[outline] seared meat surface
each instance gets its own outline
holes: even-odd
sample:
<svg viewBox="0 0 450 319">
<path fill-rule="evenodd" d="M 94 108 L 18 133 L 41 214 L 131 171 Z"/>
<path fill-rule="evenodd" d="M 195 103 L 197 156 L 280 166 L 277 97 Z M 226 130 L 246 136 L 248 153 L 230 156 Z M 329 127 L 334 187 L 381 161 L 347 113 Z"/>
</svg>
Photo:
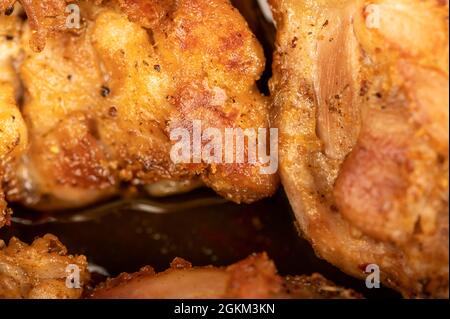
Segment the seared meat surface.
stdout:
<svg viewBox="0 0 450 319">
<path fill-rule="evenodd" d="M 274 118 L 280 130 L 280 164 L 282 180 L 295 211 L 302 232 L 312 243 L 318 254 L 351 275 L 364 278 L 367 265 L 375 264 L 380 267 L 383 283 L 400 291 L 407 297 L 448 297 L 448 224 L 448 138 L 449 132 L 448 1 L 390 0 L 363 1 L 357 0 L 271 0 L 278 28 L 273 78 L 271 84 L 274 102 Z"/>
<path fill-rule="evenodd" d="M 7 247 L 4 242 L 0 240 L 0 298 L 17 299 L 76 299 L 82 296 L 84 285 L 88 283 L 90 275 L 87 269 L 87 262 L 85 256 L 76 256 L 68 255 L 67 249 L 64 246 L 55 236 L 47 235 L 42 238 L 38 238 L 30 246 L 15 238 L 12 239 Z M 67 280 L 72 271 L 79 271 L 79 288 L 74 285 L 67 285 Z"/>
<path fill-rule="evenodd" d="M 271 86 L 273 105 L 270 120 L 270 100 L 259 92 L 256 83 L 264 70 L 263 50 L 243 18 L 228 0 L 43 0 L 0 0 L 0 227 L 11 223 L 7 200 L 43 210 L 74 208 L 88 205 L 142 187 L 157 196 L 206 185 L 228 199 L 240 203 L 250 203 L 275 193 L 279 177 L 261 173 L 262 164 L 175 163 L 171 158 L 174 143 L 170 133 L 181 128 L 195 136 L 194 122 L 201 121 L 202 129 L 215 128 L 225 136 L 226 128 L 256 129 L 276 125 L 280 130 L 281 178 L 296 215 L 301 232 L 312 243 L 318 255 L 355 277 L 365 278 L 368 264 L 380 267 L 383 284 L 400 291 L 405 297 L 448 297 L 448 235 L 449 67 L 448 0 L 271 0 L 278 29 Z M 194 268 L 187 261 L 176 259 L 169 270 L 157 274 L 150 266 L 133 275 L 124 274 L 97 287 L 90 296 L 94 298 L 339 298 L 360 297 L 352 291 L 336 287 L 319 275 L 281 278 L 266 255 L 256 255 L 227 268 Z M 8 246 L 0 242 L 0 298 L 80 298 L 84 290 L 66 287 L 67 265 L 79 267 L 83 284 L 89 280 L 86 258 L 67 255 L 67 250 L 55 237 L 48 235 L 29 246 L 14 238 Z M 80 27 L 68 26 L 69 3 L 80 9 Z M 207 137 L 199 142 L 207 146 Z"/>
<path fill-rule="evenodd" d="M 22 25 L 19 19 L 15 16 L 4 17 L 0 16 L 0 228 L 9 221 L 9 211 L 7 208 L 5 199 L 4 188 L 7 178 L 15 168 L 18 159 L 25 150 L 28 142 L 27 130 L 21 114 L 16 102 L 16 93 L 20 87 L 18 77 L 13 67 L 13 61 L 19 53 L 20 49 L 20 37 Z"/>
<path fill-rule="evenodd" d="M 59 0 L 24 0 L 22 1 L 18 1 L 28 17 L 29 24 L 34 31 L 30 43 L 34 50 L 41 51 L 45 46 L 46 38 L 52 34 L 61 31 L 67 30 L 66 24 L 67 18 L 66 8 L 68 3 L 73 1 Z M 14 13 L 16 0 L 2 0 L 0 3 L 0 12 L 4 12 L 6 16 Z"/>
<path fill-rule="evenodd" d="M 133 274 L 123 274 L 100 285 L 91 294 L 90 298 L 106 299 L 110 298 L 133 299 L 214 299 L 232 298 L 249 299 L 282 298 L 298 298 L 302 299 L 319 298 L 329 299 L 336 298 L 362 298 L 354 291 L 337 287 L 318 274 L 309 277 L 305 276 L 283 278 L 278 275 L 274 263 L 264 254 L 250 256 L 244 260 L 225 268 L 205 267 L 193 267 L 188 261 L 178 258 L 173 261 L 170 269 L 158 274 L 150 267 L 143 268 L 140 272 Z"/>
<path fill-rule="evenodd" d="M 246 299 L 284 298 L 307 299 L 347 299 L 362 298 L 361 295 L 352 290 L 339 287 L 318 274 L 310 276 L 290 276 L 286 278 L 280 277 L 273 262 L 264 254 L 253 255 L 242 261 L 228 267 L 218 268 L 210 266 L 206 267 L 193 267 L 189 262 L 177 257 L 172 263 L 170 269 L 157 274 L 149 265 L 134 274 L 122 274 L 117 278 L 109 279 L 92 290 L 90 286 L 90 275 L 85 257 L 68 255 L 66 247 L 54 236 L 48 235 L 37 239 L 30 246 L 13 237 L 7 246 L 0 240 L 0 298 L 17 299 L 76 299 L 83 298 L 106 299 L 214 299 L 223 298 Z M 75 268 L 79 273 L 79 288 L 72 286 L 71 276 Z"/>
<path fill-rule="evenodd" d="M 248 163 L 233 164 L 211 163 L 204 160 L 193 164 L 173 162 L 170 155 L 175 141 L 170 138 L 171 132 L 181 128 L 193 134 L 193 121 L 200 121 L 203 129 L 216 128 L 225 136 L 225 128 L 259 129 L 268 127 L 269 107 L 268 99 L 259 93 L 256 84 L 264 68 L 265 62 L 262 49 L 243 18 L 228 0 L 136 1 L 70 1 L 79 6 L 81 15 L 81 28 L 76 30 L 62 27 L 59 17 L 67 18 L 64 1 L 40 1 L 22 2 L 29 18 L 22 27 L 21 40 L 21 54 L 14 62 L 24 89 L 24 103 L 22 111 L 28 127 L 29 147 L 14 175 L 9 177 L 5 187 L 8 199 L 39 209 L 61 209 L 87 205 L 120 193 L 123 185 L 139 186 L 158 185 L 186 190 L 203 183 L 230 200 L 237 202 L 252 202 L 271 195 L 277 190 L 278 182 L 277 174 L 267 175 L 261 173 L 262 164 Z M 14 1 L 0 1 L 3 9 L 9 8 Z M 208 140 L 201 141 L 205 146 Z"/>
</svg>

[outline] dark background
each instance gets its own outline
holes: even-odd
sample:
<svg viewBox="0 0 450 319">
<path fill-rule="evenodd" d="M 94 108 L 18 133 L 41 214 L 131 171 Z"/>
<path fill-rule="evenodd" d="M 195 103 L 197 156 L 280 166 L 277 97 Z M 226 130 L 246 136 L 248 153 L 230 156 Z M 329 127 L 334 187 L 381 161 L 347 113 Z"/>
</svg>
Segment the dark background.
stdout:
<svg viewBox="0 0 450 319">
<path fill-rule="evenodd" d="M 16 207 L 12 227 L 6 227 L 0 230 L 0 238 L 7 240 L 14 235 L 29 244 L 36 237 L 50 233 L 56 235 L 68 248 L 70 253 L 86 255 L 91 264 L 101 267 L 108 275 L 115 276 L 122 272 L 134 272 L 149 264 L 159 272 L 168 268 L 171 261 L 176 257 L 185 258 L 197 266 L 211 265 L 226 266 L 245 258 L 254 252 L 267 252 L 275 262 L 281 275 L 308 275 L 317 272 L 340 285 L 354 289 L 370 298 L 395 298 L 399 296 L 388 289 L 367 290 L 364 282 L 347 276 L 328 263 L 316 257 L 309 243 L 300 237 L 297 231 L 292 211 L 283 191 L 272 198 L 250 205 L 240 205 L 229 203 L 218 197 L 212 191 L 201 189 L 190 194 L 163 199 L 118 200 L 78 212 L 69 212 L 46 215 Z M 99 280 L 105 279 L 99 275 Z"/>
</svg>

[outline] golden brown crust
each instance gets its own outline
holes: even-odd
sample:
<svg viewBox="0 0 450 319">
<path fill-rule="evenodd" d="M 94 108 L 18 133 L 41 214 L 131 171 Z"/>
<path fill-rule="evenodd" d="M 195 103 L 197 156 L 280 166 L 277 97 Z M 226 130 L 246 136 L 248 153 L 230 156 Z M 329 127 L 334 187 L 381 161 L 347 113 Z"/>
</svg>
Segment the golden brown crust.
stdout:
<svg viewBox="0 0 450 319">
<path fill-rule="evenodd" d="M 57 33 L 71 31 L 78 31 L 67 24 L 69 16 L 72 12 L 68 6 L 70 4 L 88 4 L 90 3 L 98 5 L 105 3 L 113 7 L 117 6 L 126 13 L 130 20 L 139 24 L 144 27 L 150 28 L 158 24 L 168 13 L 171 5 L 171 1 L 156 0 L 152 1 L 140 0 L 114 0 L 110 1 L 98 0 L 75 1 L 63 0 L 2 0 L 0 3 L 0 12 L 10 15 L 16 6 L 16 2 L 20 3 L 28 18 L 28 22 L 33 33 L 30 39 L 30 44 L 33 50 L 40 53 L 45 47 L 47 39 L 53 36 Z"/>
<path fill-rule="evenodd" d="M 8 209 L 4 194 L 2 189 L 0 189 L 0 228 L 4 226 L 9 226 L 11 221 L 10 222 L 11 215 L 11 211 Z"/>
<path fill-rule="evenodd" d="M 366 265 L 376 264 L 380 267 L 384 284 L 399 290 L 407 297 L 448 297 L 448 1 L 404 1 L 380 0 L 376 1 L 272 0 L 278 28 L 277 46 L 272 83 L 275 111 L 274 118 L 280 129 L 280 166 L 283 183 L 295 211 L 302 232 L 312 243 L 318 254 L 348 273 L 364 279 Z"/>
<path fill-rule="evenodd" d="M 156 274 L 151 267 L 145 267 L 140 272 L 133 274 L 123 274 L 100 285 L 90 294 L 90 298 L 100 299 L 119 298 L 153 299 L 162 298 L 189 299 L 193 298 L 212 299 L 225 298 L 238 299 L 295 298 L 307 299 L 312 298 L 361 298 L 361 296 L 353 291 L 337 287 L 319 275 L 308 276 L 288 277 L 285 281 L 278 275 L 274 263 L 264 254 L 258 254 L 225 268 L 203 267 L 199 268 L 194 267 L 188 262 L 179 258 L 175 259 L 169 270 Z"/>
<path fill-rule="evenodd" d="M 67 30 L 66 21 L 68 14 L 66 11 L 67 4 L 73 1 L 59 0 L 20 0 L 19 2 L 27 15 L 30 26 L 33 31 L 33 33 L 30 44 L 35 51 L 41 51 L 45 48 L 46 39 L 54 33 Z M 9 14 L 14 8 L 17 0 L 2 0 L 0 3 L 0 12 L 6 12 Z"/>
<path fill-rule="evenodd" d="M 176 2 L 153 0 L 147 1 L 79 1 L 83 21 L 82 28 L 78 33 L 57 32 L 47 37 L 45 49 L 40 52 L 29 48 L 28 43 L 33 36 L 33 26 L 26 23 L 21 39 L 25 55 L 19 69 L 26 93 L 23 111 L 31 135 L 31 147 L 14 181 L 14 201 L 21 201 L 38 208 L 66 208 L 72 204 L 85 205 L 119 192 L 121 182 L 138 186 L 167 181 L 184 183 L 189 180 L 201 180 L 221 195 L 235 202 L 252 202 L 271 195 L 276 191 L 279 182 L 276 174 L 268 175 L 261 174 L 259 164 L 174 164 L 169 155 L 174 142 L 169 137 L 174 128 L 191 128 L 193 120 L 201 120 L 203 128 L 214 127 L 224 132 L 225 128 L 268 128 L 268 99 L 259 93 L 256 84 L 264 68 L 264 59 L 261 47 L 243 19 L 227 0 L 185 0 Z M 46 198 L 53 199 L 53 204 L 41 201 Z M 32 188 L 19 187 L 27 182 Z M 211 33 L 211 28 L 221 31 Z"/>
<path fill-rule="evenodd" d="M 277 270 L 275 264 L 270 260 L 266 254 L 254 255 L 227 268 L 227 272 L 231 275 L 229 281 L 226 294 L 228 298 L 243 298 L 258 299 L 269 298 L 280 295 L 282 292 L 282 285 L 283 281 L 281 277 L 277 275 Z"/>
<path fill-rule="evenodd" d="M 163 19 L 168 17 L 174 5 L 175 0 L 157 0 L 153 1 L 141 0 L 117 0 L 119 6 L 128 17 L 132 21 L 146 28 L 152 28 L 156 27 L 161 23 Z"/>
<path fill-rule="evenodd" d="M 54 235 L 47 235 L 42 238 L 36 239 L 31 245 L 27 245 L 15 238 L 11 239 L 9 245 L 5 247 L 3 242 L 0 240 L 0 298 L 17 299 L 76 299 L 81 297 L 84 285 L 88 282 L 90 277 L 87 267 L 87 262 L 85 256 L 76 256 L 68 255 L 65 247 Z M 69 274 L 67 266 L 78 266 L 81 288 L 71 288 L 66 285 L 66 281 Z"/>
<path fill-rule="evenodd" d="M 15 168 L 18 160 L 25 150 L 28 142 L 28 132 L 19 109 L 16 102 L 16 96 L 15 92 L 19 86 L 19 81 L 15 72 L 13 62 L 13 57 L 19 53 L 19 39 L 21 31 L 21 22 L 15 14 L 7 17 L 0 17 L 0 228 L 5 225 L 9 225 L 11 211 L 7 207 L 4 191 L 9 181 L 10 172 Z"/>
</svg>

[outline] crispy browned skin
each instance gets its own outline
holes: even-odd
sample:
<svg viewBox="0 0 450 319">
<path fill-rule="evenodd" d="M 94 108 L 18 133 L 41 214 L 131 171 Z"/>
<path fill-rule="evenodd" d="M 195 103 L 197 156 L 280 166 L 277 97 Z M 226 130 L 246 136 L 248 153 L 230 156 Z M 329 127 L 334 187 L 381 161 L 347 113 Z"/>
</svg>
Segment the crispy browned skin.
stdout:
<svg viewBox="0 0 450 319">
<path fill-rule="evenodd" d="M 71 271 L 69 265 L 77 266 L 80 271 L 80 284 L 82 287 L 88 282 L 90 277 L 87 267 L 87 262 L 85 256 L 73 256 L 67 254 L 67 250 L 61 242 L 53 235 L 47 235 L 42 238 L 36 239 L 31 245 L 27 245 L 15 238 L 11 240 L 8 246 L 5 246 L 3 241 L 0 241 L 0 298 L 15 299 L 77 299 L 81 297 L 83 292 L 83 288 L 69 288 L 66 284 L 66 279 Z"/>
<path fill-rule="evenodd" d="M 273 194 L 278 186 L 278 176 L 261 174 L 259 165 L 243 164 L 229 165 L 211 164 L 175 165 L 170 158 L 172 143 L 169 138 L 171 129 L 183 127 L 190 131 L 192 120 L 201 120 L 203 127 L 225 128 L 259 128 L 268 126 L 268 100 L 260 94 L 255 84 L 264 69 L 264 59 L 261 47 L 240 14 L 227 0 L 137 1 L 114 1 L 79 1 L 83 24 L 76 34 L 67 29 L 46 32 L 45 48 L 40 46 L 40 51 L 28 45 L 35 35 L 36 25 L 25 23 L 22 39 L 24 57 L 20 62 L 19 71 L 25 90 L 25 102 L 22 110 L 31 136 L 30 149 L 24 158 L 16 176 L 9 181 L 10 200 L 41 208 L 64 208 L 89 204 L 118 193 L 121 185 L 150 185 L 156 183 L 178 182 L 185 190 L 187 185 L 197 185 L 199 180 L 223 196 L 235 202 L 252 202 Z M 39 17 L 32 5 L 26 13 Z"/>
<path fill-rule="evenodd" d="M 3 187 L 10 172 L 14 169 L 18 159 L 22 154 L 26 148 L 28 141 L 27 130 L 21 114 L 17 106 L 14 93 L 18 90 L 19 84 L 18 78 L 13 67 L 13 58 L 19 53 L 20 43 L 21 21 L 15 16 L 4 17 L 0 16 L 0 228 L 9 222 L 9 211 L 6 206 L 5 195 L 3 191 Z"/>
<path fill-rule="evenodd" d="M 5 13 L 5 15 L 9 15 L 16 8 L 15 3 L 19 2 L 26 13 L 28 17 L 29 24 L 33 31 L 33 33 L 29 43 L 34 51 L 42 51 L 45 46 L 47 36 L 48 37 L 55 33 L 68 30 L 66 23 L 69 11 L 66 11 L 67 4 L 73 2 L 68 0 L 2 0 L 0 3 L 0 12 Z"/>
<path fill-rule="evenodd" d="M 274 263 L 268 259 L 266 254 L 252 255 L 244 260 L 226 268 L 205 267 L 199 268 L 193 268 L 190 263 L 182 259 L 178 258 L 173 261 L 169 270 L 156 274 L 151 267 L 144 267 L 140 272 L 133 274 L 122 274 L 117 278 L 109 280 L 95 289 L 89 298 L 102 299 L 116 298 L 127 299 L 208 299 L 238 298 L 242 299 L 289 298 L 360 298 L 361 296 L 353 291 L 337 287 L 319 275 L 307 276 L 289 277 L 285 280 L 278 275 Z"/>
<path fill-rule="evenodd" d="M 347 273 L 363 278 L 367 264 L 380 265 L 384 284 L 399 290 L 407 297 L 448 297 L 448 141 L 449 127 L 448 98 L 448 5 L 447 1 L 387 0 L 368 1 L 350 0 L 272 0 L 278 26 L 277 49 L 271 86 L 274 97 L 275 119 L 280 129 L 280 160 L 282 180 L 294 209 L 302 231 L 312 243 L 318 255 L 338 266 Z"/>
<path fill-rule="evenodd" d="M 137 23 L 146 28 L 150 28 L 156 25 L 164 17 L 168 14 L 172 5 L 172 1 L 160 0 L 154 0 L 150 1 L 144 0 L 90 0 L 82 1 L 60 0 L 2 0 L 0 3 L 0 12 L 9 15 L 17 8 L 16 3 L 20 3 L 20 10 L 23 9 L 27 15 L 30 27 L 33 32 L 29 42 L 33 51 L 40 52 L 45 48 L 47 38 L 61 32 L 70 31 L 77 33 L 77 29 L 65 23 L 70 19 L 71 10 L 67 5 L 82 2 L 99 5 L 103 3 L 110 3 L 120 8 L 128 16 L 130 20 Z"/>
</svg>

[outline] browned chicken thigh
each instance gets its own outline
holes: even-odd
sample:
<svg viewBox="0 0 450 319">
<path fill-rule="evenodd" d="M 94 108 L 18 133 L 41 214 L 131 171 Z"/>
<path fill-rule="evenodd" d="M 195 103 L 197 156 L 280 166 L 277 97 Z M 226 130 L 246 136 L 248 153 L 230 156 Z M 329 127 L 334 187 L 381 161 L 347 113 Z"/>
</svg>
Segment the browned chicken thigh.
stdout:
<svg viewBox="0 0 450 319">
<path fill-rule="evenodd" d="M 302 232 L 312 243 L 318 255 L 338 266 L 347 273 L 363 278 L 369 263 L 379 266 L 383 283 L 400 291 L 407 297 L 448 297 L 448 225 L 448 138 L 449 132 L 448 1 L 422 0 L 271 0 L 278 28 L 273 79 L 270 87 L 274 96 L 275 120 L 280 129 L 280 165 L 282 180 L 295 211 Z"/>
<path fill-rule="evenodd" d="M 19 109 L 16 103 L 16 93 L 19 87 L 19 81 L 13 67 L 13 59 L 18 55 L 20 48 L 19 41 L 19 37 L 21 30 L 21 23 L 15 15 L 10 17 L 0 17 L 0 228 L 5 224 L 9 222 L 9 212 L 7 209 L 3 187 L 7 178 L 14 170 L 18 159 L 26 149 L 28 136 L 26 127 Z"/>
<path fill-rule="evenodd" d="M 131 275 L 125 273 L 100 285 L 90 294 L 89 298 L 100 299 L 226 299 L 265 299 L 270 298 L 317 299 L 349 299 L 362 298 L 359 294 L 350 289 L 338 287 L 317 273 L 311 276 L 300 276 L 283 278 L 277 274 L 277 270 L 274 264 L 266 254 L 255 254 L 231 266 L 219 268 L 210 266 L 206 267 L 194 267 L 186 261 L 177 257 L 172 263 L 170 269 L 157 274 L 151 267 L 145 267 L 139 272 Z"/>
<path fill-rule="evenodd" d="M 200 121 L 203 129 L 214 128 L 225 135 L 225 129 L 258 129 L 268 127 L 269 109 L 268 99 L 260 94 L 255 84 L 264 69 L 265 62 L 262 49 L 241 15 L 227 0 L 137 1 L 70 1 L 78 6 L 81 15 L 80 29 L 65 26 L 61 21 L 69 18 L 65 0 L 41 1 L 22 1 L 29 20 L 24 23 L 21 39 L 22 55 L 14 61 L 25 93 L 22 111 L 26 121 L 30 138 L 29 149 L 23 157 L 15 175 L 10 177 L 5 186 L 9 200 L 21 202 L 29 206 L 42 209 L 60 209 L 86 205 L 118 194 L 123 185 L 146 186 L 149 191 L 156 194 L 187 190 L 204 183 L 229 200 L 248 203 L 271 195 L 276 191 L 278 183 L 277 175 L 260 173 L 263 164 L 244 162 L 230 164 L 202 161 L 191 163 L 175 163 L 170 156 L 175 141 L 171 137 L 171 131 L 181 128 L 193 134 L 193 123 Z M 14 1 L 0 1 L 2 10 L 10 10 Z M 203 138 L 202 145 L 209 141 Z"/>
<path fill-rule="evenodd" d="M 42 238 L 38 238 L 30 246 L 15 238 L 11 239 L 8 246 L 0 239 L 0 299 L 77 299 L 81 297 L 85 286 L 89 283 L 90 275 L 87 268 L 88 265 L 85 256 L 77 256 L 69 255 L 65 246 L 54 235 L 46 235 Z M 76 272 L 76 274 L 73 278 L 78 281 L 72 284 L 70 275 Z"/>
<path fill-rule="evenodd" d="M 308 299 L 314 298 L 329 299 L 346 299 L 361 298 L 361 295 L 352 290 L 339 287 L 318 274 L 310 276 L 291 276 L 284 278 L 278 275 L 275 265 L 266 254 L 253 255 L 231 266 L 220 268 L 211 266 L 203 267 L 194 267 L 184 259 L 176 258 L 172 263 L 170 269 L 158 274 L 150 267 L 144 267 L 137 273 L 129 275 L 125 273 L 114 279 L 110 279 L 93 289 L 86 257 L 69 255 L 66 248 L 55 236 L 46 235 L 42 238 L 37 238 L 30 246 L 13 237 L 7 246 L 0 240 L 0 299 L 77 299 L 86 297 L 100 299 L 162 299 L 170 298 L 174 299 L 199 298 L 206 299 L 227 298 L 256 299 L 271 298 L 285 298 Z"/>
</svg>

